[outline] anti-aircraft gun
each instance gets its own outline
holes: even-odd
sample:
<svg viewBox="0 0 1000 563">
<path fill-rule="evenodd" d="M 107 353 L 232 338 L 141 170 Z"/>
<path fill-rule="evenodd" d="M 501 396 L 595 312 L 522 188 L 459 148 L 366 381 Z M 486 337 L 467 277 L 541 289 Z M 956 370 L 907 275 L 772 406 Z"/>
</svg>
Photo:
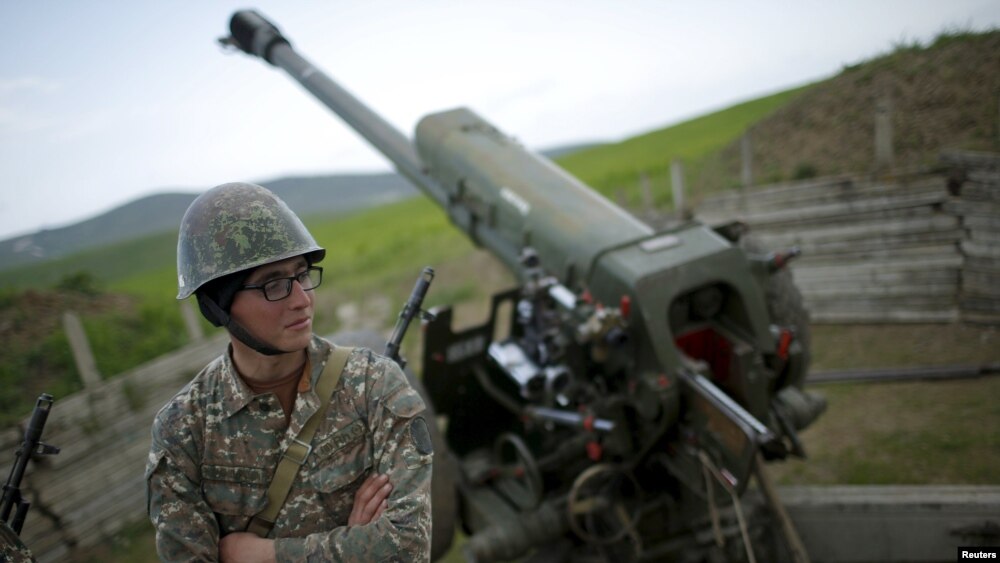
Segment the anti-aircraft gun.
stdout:
<svg viewBox="0 0 1000 563">
<path fill-rule="evenodd" d="M 752 253 L 741 247 L 739 229 L 686 221 L 658 233 L 542 157 L 531 152 L 465 107 L 426 116 L 418 123 L 414 143 L 297 53 L 275 26 L 253 11 L 240 11 L 230 21 L 231 36 L 220 40 L 283 69 L 391 160 L 399 172 L 437 203 L 458 228 L 504 263 L 521 285 L 493 296 L 490 317 L 483 325 L 454 332 L 450 309 L 442 308 L 425 325 L 422 380 L 432 407 L 447 420 L 446 451 L 437 451 L 435 473 L 457 464 L 455 483 L 434 486 L 435 502 L 457 496 L 458 516 L 468 538 L 463 550 L 470 561 L 506 560 L 533 553 L 538 560 L 754 560 L 769 545 L 768 528 L 792 530 L 787 517 L 765 527 L 742 509 L 741 496 L 763 460 L 805 455 L 796 434 L 823 411 L 823 401 L 802 389 L 808 363 L 806 313 L 783 265 L 791 253 Z M 434 514 L 435 555 L 450 542 L 455 516 Z M 783 557 L 801 560 L 806 556 L 790 531 Z"/>
</svg>

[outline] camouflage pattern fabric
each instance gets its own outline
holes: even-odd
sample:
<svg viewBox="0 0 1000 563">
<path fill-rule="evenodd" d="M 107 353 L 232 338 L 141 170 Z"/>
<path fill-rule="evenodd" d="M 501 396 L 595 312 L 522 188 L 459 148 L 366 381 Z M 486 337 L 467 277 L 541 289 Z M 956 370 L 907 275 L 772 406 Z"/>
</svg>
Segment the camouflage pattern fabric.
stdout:
<svg viewBox="0 0 1000 563">
<path fill-rule="evenodd" d="M 275 538 L 277 561 L 429 561 L 431 531 L 430 488 L 433 453 L 419 439 L 425 404 L 394 362 L 360 347 L 350 355 L 324 420 L 313 439 L 313 451 L 299 471 L 291 491 L 268 538 Z M 156 531 L 157 552 L 163 561 L 217 561 L 219 537 L 231 532 L 244 531 L 251 517 L 264 507 L 267 486 L 281 454 L 321 402 L 313 388 L 332 349 L 328 342 L 314 335 L 309 347 L 312 388 L 298 395 L 288 428 L 280 405 L 273 393 L 255 396 L 236 373 L 228 353 L 213 361 L 158 413 L 152 429 L 152 445 L 146 467 L 148 512 Z M 387 474 L 393 487 L 386 510 L 379 519 L 363 526 L 347 526 L 355 492 L 371 473 Z"/>
<path fill-rule="evenodd" d="M 0 561 L 7 563 L 33 563 L 36 561 L 31 552 L 20 539 L 18 535 L 4 522 L 0 520 Z"/>
</svg>

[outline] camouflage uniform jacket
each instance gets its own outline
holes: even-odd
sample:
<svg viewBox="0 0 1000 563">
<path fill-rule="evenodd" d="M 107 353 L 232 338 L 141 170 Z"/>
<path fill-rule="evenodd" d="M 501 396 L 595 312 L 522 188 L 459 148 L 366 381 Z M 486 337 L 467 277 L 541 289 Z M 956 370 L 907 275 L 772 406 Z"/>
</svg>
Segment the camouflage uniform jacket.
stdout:
<svg viewBox="0 0 1000 563">
<path fill-rule="evenodd" d="M 429 561 L 431 530 L 430 492 L 432 449 L 423 416 L 424 404 L 395 363 L 366 349 L 355 349 L 351 355 L 334 392 L 327 414 L 312 440 L 313 450 L 300 470 L 271 532 L 278 561 Z M 300 388 L 287 430 L 281 405 L 274 394 L 255 395 L 236 373 L 228 352 L 211 363 L 158 412 L 152 430 L 152 445 L 146 466 L 148 512 L 156 530 L 157 553 L 165 561 L 217 561 L 220 536 L 245 529 L 251 517 L 264 508 L 266 490 L 282 453 L 320 403 L 314 387 L 333 346 L 315 335 L 308 349 L 312 369 L 309 389 Z M 388 507 L 379 519 L 363 526 L 346 526 L 356 491 L 370 473 L 387 474 L 394 487 L 388 500 Z"/>
</svg>

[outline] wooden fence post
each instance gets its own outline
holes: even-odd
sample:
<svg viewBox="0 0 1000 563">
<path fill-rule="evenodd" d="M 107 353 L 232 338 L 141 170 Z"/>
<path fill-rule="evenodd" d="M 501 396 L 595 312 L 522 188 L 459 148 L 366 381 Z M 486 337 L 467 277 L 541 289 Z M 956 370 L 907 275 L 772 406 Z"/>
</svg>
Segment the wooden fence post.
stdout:
<svg viewBox="0 0 1000 563">
<path fill-rule="evenodd" d="M 683 166 L 680 159 L 673 159 L 671 163 L 671 183 L 673 203 L 675 214 L 678 218 L 683 218 L 685 214 L 684 187 L 683 172 Z"/>
<path fill-rule="evenodd" d="M 641 196 L 643 208 L 643 212 L 648 213 L 652 213 L 654 205 L 650 183 L 648 176 L 645 172 L 640 172 L 639 176 Z"/>
<path fill-rule="evenodd" d="M 615 190 L 615 198 L 619 206 L 627 209 L 629 204 L 627 195 L 625 189 L 620 187 Z"/>
<path fill-rule="evenodd" d="M 741 152 L 742 158 L 741 179 L 743 188 L 748 188 L 753 185 L 752 168 L 752 152 L 750 132 L 748 129 L 741 139 Z"/>
<path fill-rule="evenodd" d="M 883 172 L 891 169 L 894 165 L 893 137 L 892 124 L 891 120 L 892 116 L 892 109 L 890 100 L 886 97 L 881 97 L 876 104 L 875 117 L 875 163 L 876 171 Z"/>
<path fill-rule="evenodd" d="M 86 388 L 92 388 L 101 385 L 101 378 L 96 366 L 93 354 L 81 322 L 78 316 L 73 311 L 66 311 L 63 316 L 63 326 L 71 347 L 78 372 Z"/>
<path fill-rule="evenodd" d="M 199 321 L 199 316 L 194 310 L 194 308 L 190 300 L 184 300 L 180 302 L 181 312 L 190 341 L 191 342 L 199 342 L 203 340 L 204 336 L 204 332 L 201 324 Z"/>
</svg>

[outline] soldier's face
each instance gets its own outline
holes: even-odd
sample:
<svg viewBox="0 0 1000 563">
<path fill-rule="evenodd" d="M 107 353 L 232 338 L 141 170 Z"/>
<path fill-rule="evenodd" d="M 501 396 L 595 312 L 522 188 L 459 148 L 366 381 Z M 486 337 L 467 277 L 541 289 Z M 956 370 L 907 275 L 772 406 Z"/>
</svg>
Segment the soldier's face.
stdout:
<svg viewBox="0 0 1000 563">
<path fill-rule="evenodd" d="M 276 301 L 268 301 L 260 290 L 246 290 L 237 292 L 231 308 L 231 315 L 253 335 L 269 345 L 280 350 L 291 352 L 301 350 L 308 346 L 311 338 L 314 307 L 314 292 L 304 290 L 298 281 L 292 281 L 291 293 L 286 298 Z M 262 285 L 277 278 L 286 278 L 298 275 L 306 270 L 308 263 L 302 256 L 258 267 L 250 276 L 244 284 L 249 285 Z"/>
</svg>

